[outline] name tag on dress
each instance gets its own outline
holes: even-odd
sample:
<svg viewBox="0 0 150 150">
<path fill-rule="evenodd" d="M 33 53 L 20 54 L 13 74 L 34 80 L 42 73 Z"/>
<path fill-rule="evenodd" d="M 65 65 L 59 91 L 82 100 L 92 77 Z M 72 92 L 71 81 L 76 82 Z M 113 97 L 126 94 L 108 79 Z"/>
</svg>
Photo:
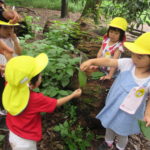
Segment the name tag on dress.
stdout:
<svg viewBox="0 0 150 150">
<path fill-rule="evenodd" d="M 139 107 L 143 100 L 146 90 L 146 88 L 142 87 L 134 87 L 125 98 L 121 105 L 120 104 L 120 109 L 130 114 L 135 114 L 136 111 Z"/>
</svg>

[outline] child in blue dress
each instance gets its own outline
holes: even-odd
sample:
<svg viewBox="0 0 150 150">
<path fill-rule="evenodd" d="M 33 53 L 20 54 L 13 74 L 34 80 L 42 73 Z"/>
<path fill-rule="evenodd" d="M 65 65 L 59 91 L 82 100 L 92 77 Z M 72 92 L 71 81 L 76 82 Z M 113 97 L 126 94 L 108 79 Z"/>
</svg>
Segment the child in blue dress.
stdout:
<svg viewBox="0 0 150 150">
<path fill-rule="evenodd" d="M 99 146 L 97 150 L 107 150 L 112 148 L 114 140 L 117 135 L 119 141 L 115 144 L 118 150 L 124 150 L 128 142 L 128 136 L 134 134 L 140 133 L 140 129 L 138 124 L 138 120 L 144 120 L 147 126 L 150 126 L 150 99 L 149 95 L 150 91 L 150 32 L 142 34 L 134 43 L 129 42 L 125 42 L 124 45 L 131 53 L 131 58 L 113 59 L 107 58 L 103 58 L 91 59 L 81 64 L 81 70 L 84 71 L 92 65 L 102 66 L 117 67 L 120 71 L 119 75 L 114 82 L 108 94 L 106 99 L 106 103 L 104 107 L 96 117 L 96 118 L 100 120 L 103 126 L 106 128 L 105 141 L 102 145 Z"/>
</svg>

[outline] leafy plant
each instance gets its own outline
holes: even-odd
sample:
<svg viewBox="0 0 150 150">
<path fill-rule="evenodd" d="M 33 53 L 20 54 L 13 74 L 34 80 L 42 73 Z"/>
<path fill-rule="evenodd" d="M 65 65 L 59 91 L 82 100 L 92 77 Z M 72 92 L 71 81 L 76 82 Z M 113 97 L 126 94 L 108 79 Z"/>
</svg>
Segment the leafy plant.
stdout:
<svg viewBox="0 0 150 150">
<path fill-rule="evenodd" d="M 34 17 L 33 19 L 33 16 L 29 16 L 25 14 L 24 15 L 24 20 L 27 24 L 28 31 L 30 32 L 30 35 L 35 36 L 37 32 L 38 32 L 42 30 L 42 26 L 41 28 L 38 24 L 32 23 L 38 21 L 39 19 L 39 17 Z"/>
<path fill-rule="evenodd" d="M 67 104 L 65 104 L 64 107 L 65 117 L 66 115 L 68 119 L 69 118 L 70 121 L 69 121 L 72 126 L 76 121 L 77 119 L 77 112 L 76 114 L 77 106 L 73 105 L 69 103 Z"/>
<path fill-rule="evenodd" d="M 85 133 L 83 129 L 79 124 L 75 129 L 71 127 L 71 125 L 69 121 L 66 121 L 62 124 L 60 124 L 56 126 L 52 129 L 55 129 L 53 130 L 59 132 L 62 138 L 66 145 L 66 150 L 75 150 L 79 149 L 82 150 L 86 150 L 90 145 L 91 140 L 92 140 L 94 135 L 88 131 L 88 132 Z"/>
<path fill-rule="evenodd" d="M 131 26 L 134 26 L 135 23 L 137 27 L 142 24 L 147 23 L 149 26 L 150 24 L 150 20 L 149 15 L 150 17 L 150 12 L 149 10 L 150 4 L 148 0 L 116 0 L 110 1 L 104 0 L 102 4 L 102 12 L 105 16 L 105 17 L 110 19 L 110 15 L 113 18 L 117 16 L 123 17 L 127 19 L 129 23 L 132 23 Z"/>
<path fill-rule="evenodd" d="M 38 54 L 43 52 L 47 54 L 49 59 L 49 63 L 47 67 L 43 72 L 43 80 L 42 84 L 40 88 L 44 94 L 45 94 L 51 97 L 59 97 L 68 95 L 71 91 L 64 90 L 70 82 L 71 77 L 72 77 L 74 72 L 76 69 L 80 59 L 79 57 L 73 57 L 74 54 L 75 56 L 78 52 L 71 43 L 71 40 L 69 43 L 69 37 L 74 35 L 73 31 L 70 31 L 73 24 L 72 22 L 64 23 L 61 24 L 60 22 L 53 25 L 48 33 L 46 33 L 45 39 L 32 42 L 28 42 L 32 36 L 28 35 L 27 35 L 23 38 L 21 38 L 21 44 L 24 50 L 23 53 L 28 55 L 35 56 Z"/>
</svg>

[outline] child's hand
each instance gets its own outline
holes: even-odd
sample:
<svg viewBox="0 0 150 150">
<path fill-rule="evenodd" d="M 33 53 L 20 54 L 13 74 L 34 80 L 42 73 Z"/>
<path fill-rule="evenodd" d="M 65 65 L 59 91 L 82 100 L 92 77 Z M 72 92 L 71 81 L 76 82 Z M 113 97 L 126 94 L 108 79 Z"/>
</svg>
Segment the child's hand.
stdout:
<svg viewBox="0 0 150 150">
<path fill-rule="evenodd" d="M 11 33 L 10 36 L 14 42 L 17 41 L 17 37 L 15 33 Z"/>
<path fill-rule="evenodd" d="M 80 65 L 80 69 L 83 71 L 87 70 L 91 65 L 92 65 L 91 60 L 89 60 L 84 62 Z"/>
<path fill-rule="evenodd" d="M 92 70 L 97 70 L 98 68 L 98 66 L 97 66 L 92 65 L 88 68 Z"/>
<path fill-rule="evenodd" d="M 150 126 L 150 116 L 145 115 L 144 118 L 145 123 L 146 121 L 146 125 L 147 127 Z"/>
<path fill-rule="evenodd" d="M 3 73 L 4 73 L 5 67 L 5 65 L 0 64 L 0 72 Z"/>
<path fill-rule="evenodd" d="M 4 51 L 4 53 L 3 53 L 7 60 L 7 61 L 11 59 L 13 57 L 13 53 L 8 51 Z"/>
<path fill-rule="evenodd" d="M 75 97 L 80 97 L 82 93 L 82 90 L 80 89 L 78 89 L 76 90 L 71 94 Z"/>
<path fill-rule="evenodd" d="M 9 22 L 13 24 L 20 22 L 21 21 L 21 17 L 16 11 L 12 10 L 11 11 L 12 16 L 10 18 L 11 21 Z"/>
<path fill-rule="evenodd" d="M 110 80 L 112 77 L 109 75 L 105 75 L 107 76 L 103 76 L 99 79 L 102 80 Z"/>
</svg>

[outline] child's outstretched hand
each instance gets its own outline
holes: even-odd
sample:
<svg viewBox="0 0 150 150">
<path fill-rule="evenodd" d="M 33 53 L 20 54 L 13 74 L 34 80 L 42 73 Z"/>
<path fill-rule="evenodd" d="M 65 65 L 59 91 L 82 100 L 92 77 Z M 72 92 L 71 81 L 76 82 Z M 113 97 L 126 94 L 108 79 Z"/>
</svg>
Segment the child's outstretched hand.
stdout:
<svg viewBox="0 0 150 150">
<path fill-rule="evenodd" d="M 75 90 L 72 94 L 74 97 L 75 98 L 76 97 L 80 97 L 82 93 L 82 90 L 80 89 Z"/>
<path fill-rule="evenodd" d="M 80 65 L 80 69 L 83 71 L 87 70 L 92 64 L 91 60 L 89 60 L 84 62 Z"/>
</svg>

